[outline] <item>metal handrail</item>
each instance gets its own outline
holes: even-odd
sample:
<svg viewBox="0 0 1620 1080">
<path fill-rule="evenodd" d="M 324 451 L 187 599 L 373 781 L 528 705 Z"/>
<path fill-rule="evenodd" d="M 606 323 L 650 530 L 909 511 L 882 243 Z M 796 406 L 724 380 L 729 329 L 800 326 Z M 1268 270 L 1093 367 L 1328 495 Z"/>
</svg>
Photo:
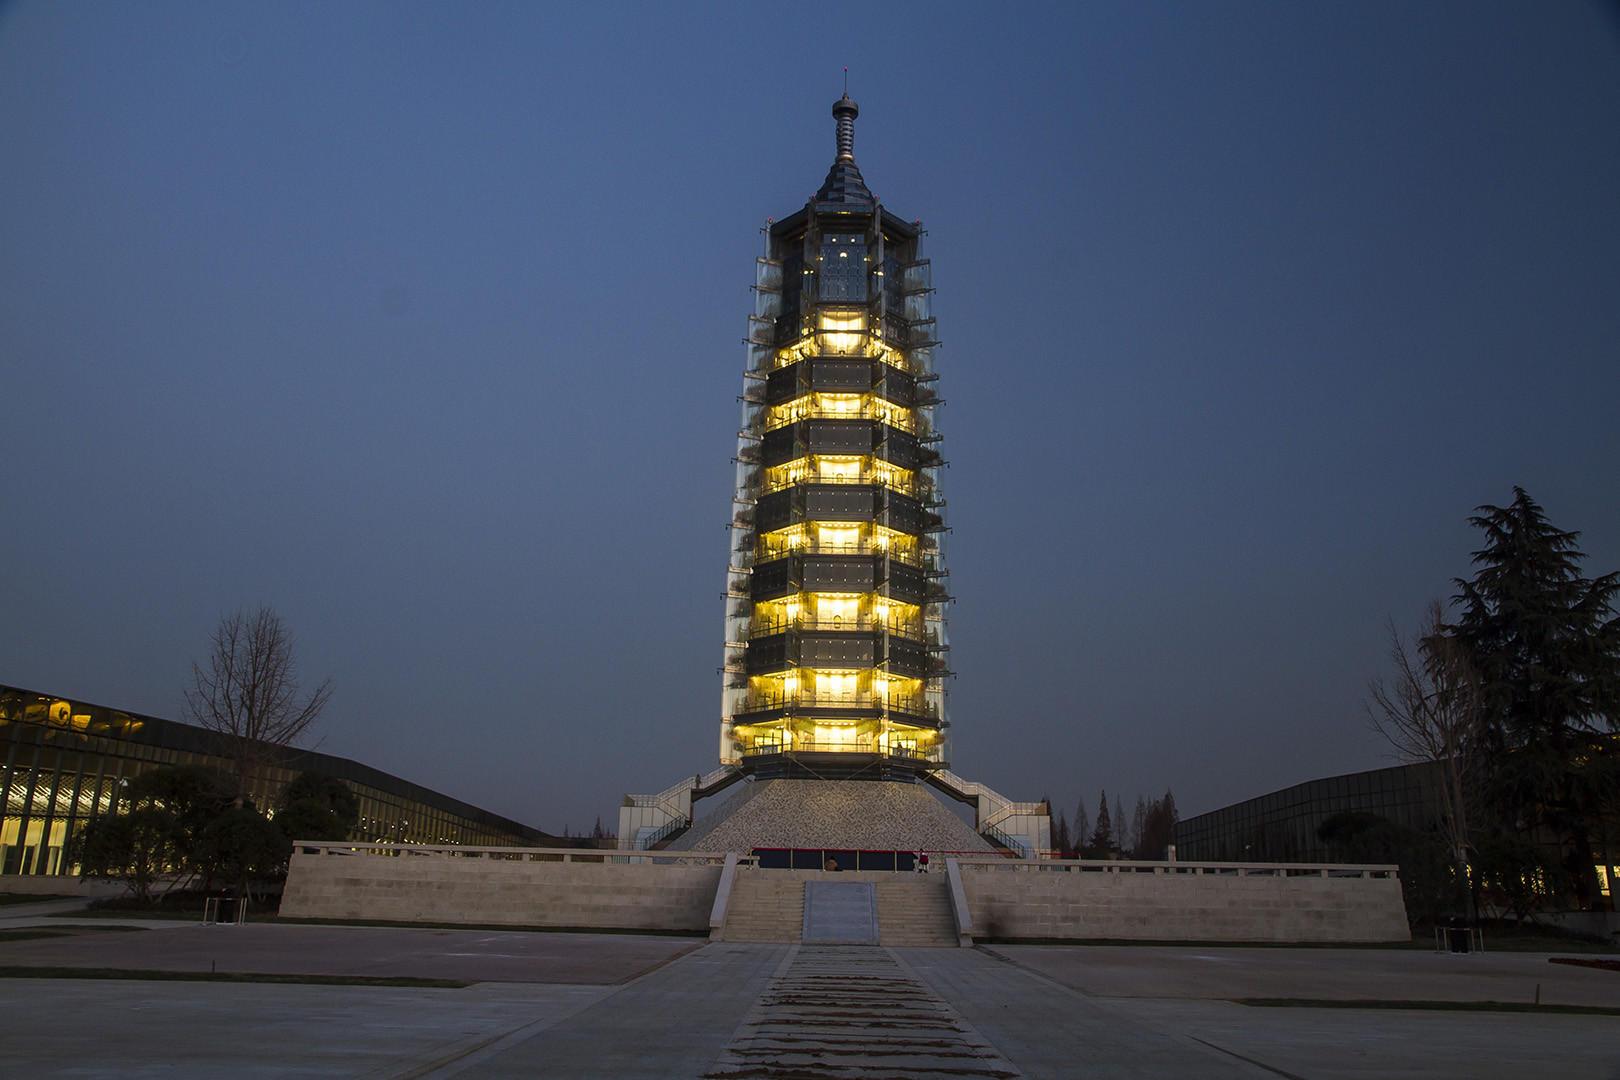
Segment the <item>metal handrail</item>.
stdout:
<svg viewBox="0 0 1620 1080">
<path fill-rule="evenodd" d="M 790 694 L 751 694 L 746 698 L 740 713 L 787 707 L 806 708 L 849 708 L 870 709 L 931 718 L 937 717 L 938 708 L 921 697 L 890 695 L 883 697 L 869 691 L 844 694 L 822 694 L 806 691 L 800 691 Z"/>
<path fill-rule="evenodd" d="M 1399 867 L 1393 864 L 1353 864 L 1232 862 L 1187 862 L 1183 861 L 1074 859 L 1058 857 L 1054 851 L 1037 851 L 1033 858 L 1015 861 L 997 856 L 962 856 L 959 861 L 964 870 L 1015 870 L 1023 872 L 1096 872 L 1288 877 L 1354 877 L 1397 878 Z"/>
<path fill-rule="evenodd" d="M 875 754 L 908 760 L 926 761 L 937 760 L 938 749 L 920 750 L 894 746 L 884 747 L 870 736 L 846 742 L 811 742 L 796 740 L 789 743 L 759 743 L 742 748 L 741 754 L 746 757 L 773 754 L 802 752 L 807 753 L 850 753 Z"/>
<path fill-rule="evenodd" d="M 883 404 L 869 403 L 852 410 L 827 409 L 811 405 L 800 406 L 797 401 L 786 406 L 765 406 L 771 411 L 766 414 L 762 430 L 771 431 L 803 420 L 875 420 L 916 435 L 920 419 L 912 414 L 917 407 L 900 405 L 877 398 Z M 770 415 L 777 410 L 782 410 L 776 415 Z"/>
<path fill-rule="evenodd" d="M 788 478 L 784 482 L 773 484 L 761 484 L 760 495 L 766 495 L 803 485 L 837 485 L 866 486 L 894 491 L 923 502 L 927 505 L 944 505 L 940 502 L 929 502 L 938 496 L 936 485 L 917 481 L 915 473 L 920 470 L 896 465 L 896 469 L 908 473 L 906 477 L 889 476 L 874 470 L 862 470 L 854 475 L 840 476 L 811 475 L 807 472 L 803 475 Z"/>
<path fill-rule="evenodd" d="M 887 554 L 893 561 L 919 568 L 924 567 L 924 553 L 917 550 L 914 545 L 878 544 L 868 538 L 848 543 L 838 543 L 807 540 L 797 544 L 767 541 L 760 544 L 754 559 L 755 564 L 795 555 L 866 555 Z"/>
<path fill-rule="evenodd" d="M 766 620 L 755 619 L 749 626 L 748 635 L 750 639 L 790 631 L 885 631 L 892 635 L 920 642 L 925 641 L 925 627 L 921 625 L 908 626 L 901 620 L 880 620 L 868 615 L 858 615 L 846 618 L 801 616 Z M 920 624 L 922 619 L 914 620 Z"/>
<path fill-rule="evenodd" d="M 604 848 L 550 848 L 442 845 L 424 845 L 397 843 L 294 841 L 292 845 L 295 855 L 322 857 L 376 856 L 387 857 L 435 857 L 482 858 L 494 861 L 522 861 L 600 864 L 650 863 L 692 865 L 723 865 L 727 857 L 726 852 L 651 852 L 631 854 L 628 849 Z M 739 857 L 739 865 L 754 865 L 756 860 L 750 853 Z"/>
</svg>

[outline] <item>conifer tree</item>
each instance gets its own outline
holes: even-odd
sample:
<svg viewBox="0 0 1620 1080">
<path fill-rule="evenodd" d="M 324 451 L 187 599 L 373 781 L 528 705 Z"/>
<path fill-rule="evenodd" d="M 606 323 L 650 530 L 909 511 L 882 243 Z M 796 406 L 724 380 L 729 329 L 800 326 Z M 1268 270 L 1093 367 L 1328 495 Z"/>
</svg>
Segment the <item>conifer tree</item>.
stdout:
<svg viewBox="0 0 1620 1080">
<path fill-rule="evenodd" d="M 1072 852 L 1072 847 L 1068 821 L 1063 811 L 1059 809 L 1053 829 L 1053 836 L 1052 841 L 1054 849 L 1060 854 L 1068 854 Z"/>
<path fill-rule="evenodd" d="M 1491 784 L 1503 827 L 1522 833 L 1540 825 L 1559 839 L 1582 906 L 1599 895 L 1588 826 L 1601 802 L 1613 797 L 1614 731 L 1620 716 L 1620 623 L 1612 610 L 1620 573 L 1587 580 L 1579 566 L 1585 555 L 1575 546 L 1580 533 L 1557 529 L 1522 488 L 1514 487 L 1514 501 L 1507 507 L 1484 505 L 1468 522 L 1485 533 L 1487 543 L 1472 555 L 1477 571 L 1471 579 L 1455 579 L 1459 616 L 1448 632 L 1467 647 L 1480 680 L 1486 716 L 1485 752 L 1494 765 Z"/>
<path fill-rule="evenodd" d="M 1105 789 L 1101 793 L 1095 828 L 1091 840 L 1094 858 L 1107 858 L 1113 850 L 1115 839 Z"/>
</svg>

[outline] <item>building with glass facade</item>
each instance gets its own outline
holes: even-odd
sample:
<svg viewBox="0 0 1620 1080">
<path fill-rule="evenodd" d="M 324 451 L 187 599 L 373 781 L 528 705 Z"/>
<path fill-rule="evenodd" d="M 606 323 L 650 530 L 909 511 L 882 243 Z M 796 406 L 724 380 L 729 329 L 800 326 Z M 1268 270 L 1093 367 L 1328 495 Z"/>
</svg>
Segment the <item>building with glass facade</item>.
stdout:
<svg viewBox="0 0 1620 1080">
<path fill-rule="evenodd" d="M 1181 821 L 1174 830 L 1177 858 L 1190 861 L 1235 861 L 1332 862 L 1338 860 L 1317 833 L 1326 818 L 1345 812 L 1368 813 L 1423 832 L 1438 831 L 1441 775 L 1437 763 L 1425 762 L 1336 776 L 1303 783 Z M 1594 867 L 1601 894 L 1609 898 L 1612 860 L 1616 852 L 1608 838 L 1613 834 L 1613 815 L 1589 822 Z M 1557 842 L 1542 836 L 1551 853 L 1558 852 Z"/>
<path fill-rule="evenodd" d="M 1241 861 L 1328 862 L 1337 861 L 1316 833 L 1326 817 L 1345 812 L 1370 813 L 1425 832 L 1435 827 L 1438 799 L 1438 772 L 1432 763 L 1418 763 L 1314 780 L 1180 821 L 1174 829 L 1177 858 L 1192 861 Z"/>
<path fill-rule="evenodd" d="M 756 264 L 755 306 L 747 339 L 727 596 L 720 760 L 756 777 L 908 779 L 947 764 L 947 604 L 940 441 L 929 262 L 922 257 L 922 228 L 887 211 L 866 186 L 852 154 L 857 104 L 846 96 L 835 104 L 837 155 L 825 181 L 805 207 L 767 228 L 765 251 Z"/>
<path fill-rule="evenodd" d="M 170 765 L 197 764 L 226 769 L 216 734 L 195 726 L 0 685 L 0 806 L 0 874 L 77 875 L 71 856 L 73 838 L 94 816 L 116 812 L 125 782 L 144 772 Z M 359 798 L 361 819 L 352 839 L 377 842 L 525 846 L 549 841 L 547 834 L 354 761 L 306 750 L 289 750 L 250 782 L 250 794 L 257 806 L 272 806 L 284 786 L 303 771 L 321 772 L 343 779 Z"/>
</svg>

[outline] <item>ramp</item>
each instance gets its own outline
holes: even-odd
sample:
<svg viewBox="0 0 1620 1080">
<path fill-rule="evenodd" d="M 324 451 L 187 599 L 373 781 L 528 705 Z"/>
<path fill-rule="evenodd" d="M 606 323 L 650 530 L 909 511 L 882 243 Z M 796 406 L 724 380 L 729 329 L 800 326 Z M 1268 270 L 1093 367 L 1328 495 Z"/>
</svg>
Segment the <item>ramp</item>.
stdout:
<svg viewBox="0 0 1620 1080">
<path fill-rule="evenodd" d="M 802 940 L 806 944 L 847 945 L 879 945 L 876 885 L 871 882 L 843 882 L 811 881 L 805 883 Z"/>
</svg>

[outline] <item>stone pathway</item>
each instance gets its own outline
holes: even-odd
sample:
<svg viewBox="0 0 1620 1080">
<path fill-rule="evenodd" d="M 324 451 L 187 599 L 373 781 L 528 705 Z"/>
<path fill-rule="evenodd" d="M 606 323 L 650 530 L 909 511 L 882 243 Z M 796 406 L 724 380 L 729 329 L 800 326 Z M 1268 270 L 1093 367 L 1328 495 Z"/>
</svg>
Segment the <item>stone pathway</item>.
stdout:
<svg viewBox="0 0 1620 1080">
<path fill-rule="evenodd" d="M 952 1009 L 907 969 L 891 950 L 868 947 L 794 947 L 714 1067 L 704 1075 L 711 1080 L 741 1080 L 745 1078 L 786 1078 L 820 1080 L 951 1077 L 1008 1079 L 1022 1075 Z"/>
</svg>

